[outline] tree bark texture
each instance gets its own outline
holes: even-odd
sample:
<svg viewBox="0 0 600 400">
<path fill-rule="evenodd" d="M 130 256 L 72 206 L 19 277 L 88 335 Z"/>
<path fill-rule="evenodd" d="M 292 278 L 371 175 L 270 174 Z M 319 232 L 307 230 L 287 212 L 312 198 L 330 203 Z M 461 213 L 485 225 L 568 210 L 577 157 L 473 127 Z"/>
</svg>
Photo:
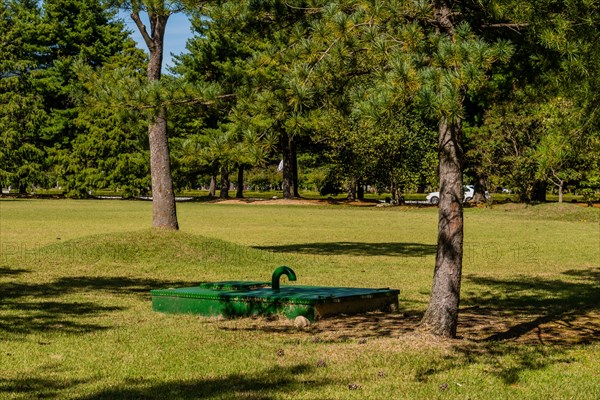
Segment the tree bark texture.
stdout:
<svg viewBox="0 0 600 400">
<path fill-rule="evenodd" d="M 564 180 L 563 182 L 561 179 L 560 184 L 558 187 L 558 202 L 562 204 L 563 202 L 563 195 L 564 189 L 563 191 L 564 184 Z"/>
<path fill-rule="evenodd" d="M 543 181 L 536 181 L 534 184 L 532 192 L 531 201 L 542 202 L 546 202 L 547 200 L 547 183 Z"/>
<path fill-rule="evenodd" d="M 422 326 L 434 334 L 446 337 L 456 337 L 462 272 L 463 244 L 463 195 L 462 164 L 463 160 L 462 137 L 462 124 L 459 118 L 452 120 L 442 115 L 439 124 L 438 150 L 439 160 L 440 194 L 438 216 L 438 231 L 437 250 L 432 289 L 429 305 L 421 321 Z M 454 36 L 454 27 L 452 7 L 449 0 L 433 0 L 434 16 L 439 34 L 446 35 L 450 37 Z"/>
<path fill-rule="evenodd" d="M 149 140 L 151 160 L 151 169 L 153 213 L 152 226 L 158 228 L 177 230 L 178 226 L 174 193 L 170 165 L 167 126 L 167 112 L 164 107 L 159 106 L 154 117 L 149 125 Z M 151 32 L 148 33 L 145 26 L 142 22 L 137 11 L 133 11 L 131 15 L 139 30 L 149 50 L 150 56 L 147 71 L 147 79 L 151 82 L 160 80 L 161 76 L 164 45 L 164 35 L 169 14 L 149 13 Z"/>
<path fill-rule="evenodd" d="M 149 137 L 152 191 L 153 216 L 152 221 L 152 227 L 157 228 L 177 230 L 178 224 L 176 212 L 175 199 L 171 174 L 168 143 L 167 138 L 167 127 L 166 110 L 162 107 L 149 126 Z"/>
<path fill-rule="evenodd" d="M 353 201 L 356 200 L 356 182 L 354 179 L 350 179 L 347 185 L 347 200 Z"/>
<path fill-rule="evenodd" d="M 481 176 L 479 176 L 474 186 L 474 191 L 473 202 L 478 203 L 483 203 L 487 201 L 486 196 L 485 198 L 486 184 L 486 179 Z"/>
<path fill-rule="evenodd" d="M 216 175 L 213 173 L 211 176 L 210 184 L 209 189 L 209 197 L 215 197 L 216 193 Z"/>
<path fill-rule="evenodd" d="M 363 184 L 359 184 L 357 189 L 356 196 L 358 200 L 364 200 L 365 188 Z"/>
<path fill-rule="evenodd" d="M 297 149 L 296 142 L 293 137 L 290 137 L 291 142 L 290 147 L 291 147 L 292 169 L 293 190 L 293 194 L 296 198 L 300 197 L 299 193 L 298 176 Z"/>
<path fill-rule="evenodd" d="M 442 117 L 439 127 L 439 158 L 440 192 L 437 250 L 433 282 L 429 306 L 421 322 L 423 326 L 435 334 L 447 337 L 452 337 L 456 336 L 462 269 L 463 247 L 463 195 L 462 166 L 463 152 L 461 142 L 461 127 L 460 122 L 451 123 Z"/>
<path fill-rule="evenodd" d="M 229 198 L 229 188 L 230 184 L 229 175 L 229 170 L 228 166 L 224 165 L 221 168 L 221 177 L 220 194 L 220 198 Z"/>
<path fill-rule="evenodd" d="M 280 137 L 280 142 L 283 158 L 283 168 L 282 172 L 283 176 L 283 182 L 282 186 L 284 199 L 291 199 L 298 196 L 297 179 L 297 161 L 295 151 L 295 144 L 292 137 L 291 137 L 286 133 L 282 133 Z"/>
<path fill-rule="evenodd" d="M 244 169 L 243 165 L 239 165 L 238 168 L 237 179 L 237 183 L 236 198 L 243 198 L 244 180 Z"/>
<path fill-rule="evenodd" d="M 438 32 L 450 35 L 454 34 L 454 23 L 452 19 L 453 11 L 452 13 L 451 1 L 447 0 L 433 0 L 434 18 L 437 25 Z"/>
</svg>

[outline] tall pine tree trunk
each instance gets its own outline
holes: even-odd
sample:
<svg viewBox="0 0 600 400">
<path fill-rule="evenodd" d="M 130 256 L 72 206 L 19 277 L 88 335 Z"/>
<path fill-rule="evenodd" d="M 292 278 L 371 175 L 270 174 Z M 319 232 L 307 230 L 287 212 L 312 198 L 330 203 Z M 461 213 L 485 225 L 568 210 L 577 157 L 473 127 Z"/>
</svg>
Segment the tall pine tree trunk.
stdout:
<svg viewBox="0 0 600 400">
<path fill-rule="evenodd" d="M 228 166 L 224 164 L 221 168 L 221 179 L 220 194 L 220 198 L 229 198 L 229 188 L 230 184 L 229 175 L 229 170 Z"/>
<path fill-rule="evenodd" d="M 166 110 L 162 107 L 149 126 L 149 135 L 152 189 L 152 195 L 153 211 L 152 226 L 157 228 L 178 230 L 178 225 L 173 187 L 170 168 L 169 151 L 167 137 L 167 129 Z"/>
<path fill-rule="evenodd" d="M 356 180 L 353 178 L 351 178 L 348 183 L 347 186 L 347 200 L 352 201 L 356 200 Z"/>
<path fill-rule="evenodd" d="M 532 193 L 531 200 L 535 202 L 546 202 L 547 200 L 547 183 L 543 181 L 536 181 L 534 184 Z"/>
<path fill-rule="evenodd" d="M 243 198 L 244 178 L 244 169 L 243 165 L 239 165 L 238 168 L 237 181 L 237 185 L 236 198 Z"/>
<path fill-rule="evenodd" d="M 480 176 L 478 176 L 477 180 L 474 186 L 474 191 L 473 202 L 478 203 L 482 203 L 487 201 L 487 199 L 485 195 L 486 187 L 486 181 L 484 177 Z"/>
<path fill-rule="evenodd" d="M 159 228 L 177 230 L 178 226 L 174 193 L 170 166 L 167 130 L 167 110 L 160 104 L 148 128 L 150 151 L 153 209 L 152 227 Z M 164 47 L 164 36 L 169 12 L 160 13 L 148 12 L 152 32 L 149 35 L 139 16 L 139 10 L 132 10 L 131 16 L 138 28 L 149 50 L 150 56 L 147 72 L 148 80 L 151 82 L 160 80 Z"/>
<path fill-rule="evenodd" d="M 216 178 L 217 180 L 215 173 L 211 174 L 211 177 L 209 189 L 209 197 L 215 197 L 216 193 Z"/>
<path fill-rule="evenodd" d="M 440 193 L 437 250 L 433 282 L 429 306 L 421 322 L 431 332 L 441 336 L 452 337 L 456 336 L 462 269 L 463 245 L 463 208 L 462 155 L 461 137 L 462 133 L 460 121 L 453 123 L 442 117 L 439 127 L 439 159 Z"/>
<path fill-rule="evenodd" d="M 362 183 L 359 183 L 356 194 L 356 198 L 359 200 L 364 200 L 365 187 L 364 186 Z"/>
<path fill-rule="evenodd" d="M 462 138 L 462 125 L 460 120 L 449 120 L 446 116 L 441 116 L 439 124 L 438 150 L 439 159 L 440 194 L 438 216 L 438 231 L 437 250 L 432 289 L 429 305 L 422 319 L 421 324 L 432 333 L 447 337 L 456 337 L 462 273 L 463 243 L 463 198 L 462 163 L 463 159 Z M 448 0 L 433 0 L 433 6 L 438 32 L 452 37 L 454 33 L 454 25 L 452 19 L 452 9 Z"/>
<path fill-rule="evenodd" d="M 295 145 L 292 138 L 286 133 L 282 133 L 280 137 L 280 142 L 283 158 L 283 168 L 282 172 L 283 176 L 283 182 L 282 186 L 284 199 L 291 199 L 297 196 L 298 191 L 297 187 L 297 163 L 295 151 Z"/>
<path fill-rule="evenodd" d="M 300 197 L 299 193 L 298 176 L 297 149 L 296 142 L 293 137 L 290 137 L 290 143 L 292 163 L 292 170 L 293 190 L 293 194 L 296 198 Z"/>
</svg>

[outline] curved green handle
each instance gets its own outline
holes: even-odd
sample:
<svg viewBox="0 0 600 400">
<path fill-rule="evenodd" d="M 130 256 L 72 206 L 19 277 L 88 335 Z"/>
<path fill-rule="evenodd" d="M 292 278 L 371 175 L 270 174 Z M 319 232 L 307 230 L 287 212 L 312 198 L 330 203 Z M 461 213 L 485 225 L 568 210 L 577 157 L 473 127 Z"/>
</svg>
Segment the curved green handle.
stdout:
<svg viewBox="0 0 600 400">
<path fill-rule="evenodd" d="M 279 290 L 280 288 L 280 277 L 285 274 L 288 278 L 289 281 L 296 281 L 296 275 L 294 271 L 290 268 L 286 266 L 281 266 L 277 268 L 273 271 L 272 278 L 272 290 Z"/>
</svg>

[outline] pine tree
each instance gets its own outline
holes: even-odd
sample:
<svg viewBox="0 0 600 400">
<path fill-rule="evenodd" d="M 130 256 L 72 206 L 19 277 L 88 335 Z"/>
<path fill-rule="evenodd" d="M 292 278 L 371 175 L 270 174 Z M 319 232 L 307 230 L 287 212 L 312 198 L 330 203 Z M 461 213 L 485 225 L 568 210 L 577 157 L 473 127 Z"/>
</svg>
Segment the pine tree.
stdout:
<svg viewBox="0 0 600 400">
<path fill-rule="evenodd" d="M 463 195 L 462 174 L 462 124 L 465 112 L 464 105 L 466 96 L 477 91 L 486 80 L 486 73 L 494 62 L 510 55 L 511 49 L 504 41 L 492 46 L 477 36 L 466 21 L 468 10 L 448 1 L 435 1 L 431 3 L 346 1 L 338 3 L 330 3 L 319 9 L 320 17 L 311 27 L 310 39 L 297 41 L 295 57 L 301 64 L 288 69 L 296 73 L 297 80 L 321 94 L 321 86 L 335 87 L 340 75 L 348 74 L 361 77 L 352 81 L 363 99 L 354 107 L 366 115 L 384 115 L 386 110 L 402 107 L 425 110 L 438 121 L 438 140 L 440 191 L 438 245 L 431 301 L 421 323 L 433 332 L 443 336 L 456 335 L 462 265 L 462 241 L 463 233 L 462 200 Z"/>
<path fill-rule="evenodd" d="M 175 230 L 179 228 L 177 218 L 174 189 L 171 171 L 169 146 L 167 128 L 167 108 L 162 104 L 155 104 L 155 112 L 148 126 L 148 130 L 150 153 L 150 165 L 152 181 L 152 197 L 153 209 L 152 226 L 156 228 Z M 130 11 L 130 16 L 135 23 L 149 51 L 149 61 L 147 67 L 147 77 L 150 84 L 160 81 L 162 74 L 162 65 L 164 49 L 164 37 L 168 20 L 172 13 L 182 11 L 183 7 L 181 3 L 162 0 L 156 1 L 132 0 L 123 2 L 115 1 L 113 5 Z M 141 13 L 147 13 L 150 24 L 150 30 L 146 27 L 141 18 Z"/>
<path fill-rule="evenodd" d="M 37 28 L 40 24 L 41 14 L 36 1 L 4 1 L 0 9 L 0 105 L 0 123 L 2 127 L 0 135 L 0 185 L 17 187 L 22 194 L 29 187 L 45 184 L 48 179 L 46 172 L 46 155 L 43 142 L 39 136 L 40 130 L 46 125 L 48 117 L 44 106 L 44 102 L 35 78 L 40 61 L 39 57 L 48 50 L 38 39 Z"/>
<path fill-rule="evenodd" d="M 216 2 L 204 10 L 205 17 L 195 19 L 194 26 L 198 34 L 189 44 L 190 55 L 181 58 L 180 72 L 191 82 L 206 81 L 220 84 L 224 93 L 236 94 L 222 111 L 231 110 L 214 116 L 221 123 L 235 125 L 236 137 L 241 140 L 241 132 L 251 131 L 260 136 L 271 137 L 274 132 L 279 138 L 279 147 L 283 156 L 284 198 L 298 197 L 297 168 L 297 138 L 305 133 L 301 120 L 306 107 L 293 98 L 295 86 L 286 79 L 285 72 L 288 68 L 287 53 L 283 51 L 293 39 L 292 32 L 306 25 L 304 11 L 288 5 L 281 1 L 264 2 L 244 1 Z"/>
<path fill-rule="evenodd" d="M 94 93 L 97 87 L 107 83 L 101 76 L 109 71 L 118 71 L 141 80 L 143 73 L 136 67 L 146 59 L 141 51 L 136 49 L 132 39 L 124 43 L 122 51 L 105 62 L 100 70 L 80 65 L 78 80 L 83 83 L 84 92 L 78 104 L 79 108 L 77 116 L 73 121 L 73 125 L 80 133 L 71 141 L 69 152 L 61 153 L 60 164 L 65 170 L 66 186 L 72 196 L 86 196 L 89 190 L 109 188 L 125 197 L 149 194 L 147 190 L 150 186 L 149 155 L 147 139 L 144 128 L 145 120 L 136 113 L 123 112 L 123 107 L 97 106 L 94 102 Z"/>
<path fill-rule="evenodd" d="M 600 38 L 597 3 L 535 0 L 530 2 L 502 2 L 491 4 L 486 10 L 486 20 L 481 24 L 484 35 L 509 39 L 514 43 L 515 53 L 508 65 L 497 71 L 489 83 L 490 89 L 471 103 L 486 105 L 479 112 L 479 120 L 469 120 L 469 147 L 467 151 L 470 171 L 486 174 L 493 187 L 506 186 L 512 189 L 522 202 L 545 200 L 547 183 L 558 188 L 566 184 L 578 185 L 578 181 L 588 182 L 584 176 L 593 176 L 595 161 L 588 155 L 598 153 L 594 151 L 579 151 L 579 157 L 568 157 L 571 167 L 567 168 L 569 179 L 554 177 L 549 168 L 549 158 L 565 160 L 564 155 L 573 153 L 573 144 L 594 149 L 598 140 L 598 91 L 591 88 L 598 86 L 599 45 Z M 549 112 L 551 104 L 564 104 L 564 122 L 550 128 L 548 120 L 556 121 Z"/>
<path fill-rule="evenodd" d="M 51 117 L 48 125 L 41 133 L 53 144 L 49 151 L 55 170 L 68 196 L 86 197 L 92 189 L 111 188 L 124 191 L 126 195 L 138 193 L 146 185 L 144 168 L 139 166 L 139 162 L 144 159 L 142 146 L 131 144 L 138 142 L 130 139 L 135 135 L 135 124 L 122 119 L 113 109 L 96 109 L 88 106 L 86 98 L 97 82 L 93 80 L 94 70 L 103 67 L 111 69 L 127 69 L 135 75 L 135 62 L 144 62 L 143 54 L 135 48 L 133 40 L 129 38 L 122 22 L 114 20 L 115 15 L 101 3 L 96 1 L 62 0 L 47 0 L 44 5 L 43 30 L 46 34 L 46 42 L 50 44 L 50 51 L 47 57 L 51 62 L 44 74 L 45 82 L 53 82 L 54 89 L 45 92 L 45 99 Z"/>
<path fill-rule="evenodd" d="M 243 61 L 252 89 L 235 106 L 232 122 L 237 124 L 254 123 L 280 133 L 280 145 L 284 151 L 284 176 L 294 168 L 293 153 L 293 137 L 313 130 L 320 124 L 312 115 L 328 115 L 322 109 L 333 109 L 348 117 L 356 116 L 360 129 L 375 127 L 380 118 L 391 120 L 385 113 L 396 109 L 423 110 L 437 120 L 441 202 L 440 200 L 438 247 L 431 301 L 422 323 L 434 333 L 453 337 L 456 333 L 461 280 L 463 223 L 462 212 L 462 126 L 465 115 L 465 99 L 481 88 L 493 63 L 510 55 L 512 49 L 504 41 L 492 45 L 479 37 L 469 24 L 469 20 L 476 21 L 481 12 L 451 1 L 415 2 L 402 1 L 376 2 L 355 0 L 332 3 L 323 1 L 282 2 L 224 2 L 219 17 L 211 16 L 212 21 L 233 20 L 237 30 L 244 33 L 252 56 Z M 284 196 L 292 196 L 295 182 L 284 182 Z M 225 25 L 223 32 L 231 34 L 230 26 Z M 408 126 L 407 122 L 399 118 L 400 125 Z"/>
</svg>

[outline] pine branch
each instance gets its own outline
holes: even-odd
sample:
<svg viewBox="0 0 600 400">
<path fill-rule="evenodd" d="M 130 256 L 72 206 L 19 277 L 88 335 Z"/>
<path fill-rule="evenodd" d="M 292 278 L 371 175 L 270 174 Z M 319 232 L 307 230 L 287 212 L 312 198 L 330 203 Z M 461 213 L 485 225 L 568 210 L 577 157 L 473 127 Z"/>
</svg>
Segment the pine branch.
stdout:
<svg viewBox="0 0 600 400">
<path fill-rule="evenodd" d="M 303 7 L 291 6 L 287 1 L 283 3 L 289 8 L 296 10 L 301 10 L 308 11 L 308 14 L 313 14 L 321 12 L 323 9 L 323 7 L 317 8 Z"/>
<path fill-rule="evenodd" d="M 316 67 L 329 53 L 333 47 L 340 39 L 339 37 L 333 41 L 319 58 L 318 60 L 313 63 L 310 69 L 304 82 L 306 84 L 313 72 Z M 366 26 L 373 26 L 373 18 L 370 18 L 368 22 L 361 23 L 352 25 L 348 31 L 351 31 L 359 27 Z"/>
<path fill-rule="evenodd" d="M 146 27 L 141 20 L 140 16 L 138 11 L 133 11 L 130 15 L 133 20 L 138 28 L 139 32 L 140 30 L 141 35 L 149 49 L 151 49 L 155 46 L 152 39 L 148 33 Z"/>
<path fill-rule="evenodd" d="M 216 96 L 213 100 L 205 100 L 202 98 L 192 98 L 177 100 L 167 101 L 160 104 L 159 106 L 155 105 L 126 105 L 126 107 L 130 109 L 145 110 L 152 109 L 160 107 L 165 107 L 177 105 L 195 105 L 193 104 L 202 105 L 211 105 L 215 104 L 217 100 L 229 98 L 238 96 L 235 94 L 226 94 L 222 95 Z"/>
<path fill-rule="evenodd" d="M 335 44 L 339 41 L 339 38 L 336 38 L 324 52 L 321 56 L 317 61 L 313 63 L 313 67 L 310 69 L 304 82 L 304 84 L 306 84 L 315 68 L 316 64 L 317 66 L 331 50 Z"/>
<path fill-rule="evenodd" d="M 531 24 L 527 23 L 492 23 L 490 24 L 484 24 L 480 26 L 483 28 L 512 28 L 517 29 L 527 27 Z"/>
<path fill-rule="evenodd" d="M 525 28 L 529 26 L 529 23 L 493 23 L 491 24 L 485 24 L 481 25 L 482 30 L 483 29 L 488 29 L 507 28 L 519 34 L 521 33 L 520 30 L 521 28 Z"/>
</svg>

